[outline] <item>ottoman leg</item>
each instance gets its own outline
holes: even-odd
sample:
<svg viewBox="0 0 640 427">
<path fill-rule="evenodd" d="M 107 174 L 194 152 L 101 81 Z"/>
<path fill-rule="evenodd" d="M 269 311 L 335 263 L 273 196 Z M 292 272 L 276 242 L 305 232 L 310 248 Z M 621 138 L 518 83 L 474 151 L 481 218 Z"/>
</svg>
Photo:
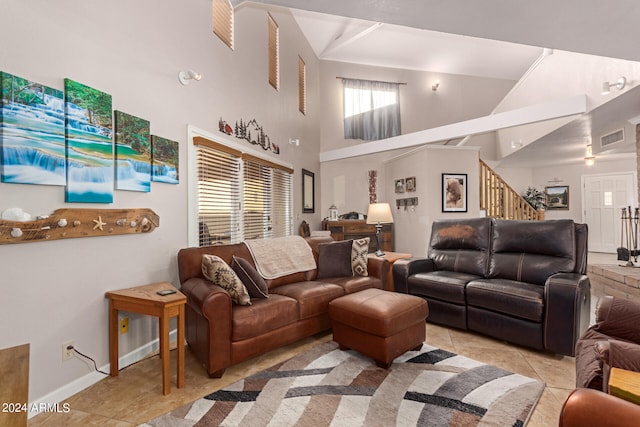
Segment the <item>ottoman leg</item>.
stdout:
<svg viewBox="0 0 640 427">
<path fill-rule="evenodd" d="M 383 369 L 388 370 L 391 365 L 392 365 L 393 361 L 386 363 L 381 361 L 377 361 L 377 360 L 375 361 L 377 366 Z"/>
<path fill-rule="evenodd" d="M 420 351 L 422 348 L 423 344 L 421 342 L 420 344 L 416 346 L 416 347 L 411 350 L 413 351 Z"/>
<path fill-rule="evenodd" d="M 339 344 L 339 349 L 343 351 L 348 350 L 350 350 L 350 348 L 342 344 Z"/>
</svg>

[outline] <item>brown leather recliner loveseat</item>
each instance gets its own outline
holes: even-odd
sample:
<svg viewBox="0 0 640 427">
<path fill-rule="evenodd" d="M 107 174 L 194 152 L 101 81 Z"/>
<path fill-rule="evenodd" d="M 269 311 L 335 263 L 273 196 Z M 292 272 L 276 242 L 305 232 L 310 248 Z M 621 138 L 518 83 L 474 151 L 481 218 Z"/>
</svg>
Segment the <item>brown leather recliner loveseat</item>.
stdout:
<svg viewBox="0 0 640 427">
<path fill-rule="evenodd" d="M 523 346 L 565 355 L 574 355 L 576 341 L 588 326 L 590 309 L 590 282 L 586 275 L 587 257 L 587 226 L 567 220 L 526 221 L 503 220 L 486 218 L 434 220 L 427 258 L 416 258 L 396 261 L 393 265 L 394 290 L 426 298 L 430 307 L 427 321 L 466 330 L 471 330 Z"/>
<path fill-rule="evenodd" d="M 226 291 L 205 278 L 202 271 L 202 259 L 204 254 L 216 255 L 231 265 L 234 256 L 245 259 L 255 266 L 250 250 L 244 243 L 187 248 L 178 252 L 178 266 L 181 291 L 188 297 L 185 311 L 186 325 L 186 340 L 197 358 L 211 377 L 221 377 L 227 367 L 331 328 L 328 312 L 328 303 L 337 297 L 370 288 L 385 288 L 390 264 L 382 258 L 368 258 L 367 268 L 369 276 L 358 276 L 324 277 L 318 280 L 318 269 L 294 273 L 274 279 L 266 280 L 269 298 L 251 299 L 251 305 L 235 305 Z M 307 238 L 317 263 L 322 252 L 318 250 L 320 244 L 333 241 L 329 238 Z"/>
</svg>

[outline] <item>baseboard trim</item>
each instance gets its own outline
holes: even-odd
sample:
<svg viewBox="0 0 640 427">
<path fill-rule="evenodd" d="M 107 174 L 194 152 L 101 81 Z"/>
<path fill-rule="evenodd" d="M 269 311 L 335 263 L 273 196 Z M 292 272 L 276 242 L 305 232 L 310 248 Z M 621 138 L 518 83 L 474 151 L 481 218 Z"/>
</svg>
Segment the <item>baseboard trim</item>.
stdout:
<svg viewBox="0 0 640 427">
<path fill-rule="evenodd" d="M 44 412 L 68 412 L 69 409 L 59 403 L 105 378 L 105 375 L 97 371 L 93 371 L 61 387 L 34 401 L 29 403 L 29 408 L 28 419 Z M 118 364 L 120 370 L 147 357 L 153 353 L 159 351 L 159 338 L 152 341 L 135 349 L 127 354 L 120 357 Z M 177 341 L 177 330 L 175 329 L 170 332 L 170 342 Z M 110 363 L 98 368 L 98 369 L 104 372 L 110 372 Z"/>
</svg>

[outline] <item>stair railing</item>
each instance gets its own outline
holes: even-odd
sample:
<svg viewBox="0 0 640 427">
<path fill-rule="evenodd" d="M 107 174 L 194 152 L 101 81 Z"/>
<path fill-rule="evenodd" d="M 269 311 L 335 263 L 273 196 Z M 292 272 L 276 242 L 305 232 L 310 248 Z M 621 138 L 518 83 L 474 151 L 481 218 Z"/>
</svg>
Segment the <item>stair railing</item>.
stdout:
<svg viewBox="0 0 640 427">
<path fill-rule="evenodd" d="M 544 211 L 537 210 L 533 207 L 484 162 L 480 159 L 480 208 L 486 211 L 486 215 L 490 217 L 495 218 L 518 220 L 544 220 Z"/>
</svg>

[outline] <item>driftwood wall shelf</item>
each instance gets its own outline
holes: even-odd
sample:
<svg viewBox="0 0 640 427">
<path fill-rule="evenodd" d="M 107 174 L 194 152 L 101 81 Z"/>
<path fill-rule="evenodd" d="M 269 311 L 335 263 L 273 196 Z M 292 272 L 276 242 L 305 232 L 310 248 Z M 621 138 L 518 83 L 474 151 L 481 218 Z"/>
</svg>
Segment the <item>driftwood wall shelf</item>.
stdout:
<svg viewBox="0 0 640 427">
<path fill-rule="evenodd" d="M 59 209 L 47 217 L 40 217 L 36 220 L 24 221 L 15 221 L 0 219 L 0 244 L 26 243 L 71 238 L 92 237 L 127 234 L 146 233 L 152 232 L 159 224 L 159 216 L 150 209 L 144 208 L 140 209 Z"/>
</svg>

